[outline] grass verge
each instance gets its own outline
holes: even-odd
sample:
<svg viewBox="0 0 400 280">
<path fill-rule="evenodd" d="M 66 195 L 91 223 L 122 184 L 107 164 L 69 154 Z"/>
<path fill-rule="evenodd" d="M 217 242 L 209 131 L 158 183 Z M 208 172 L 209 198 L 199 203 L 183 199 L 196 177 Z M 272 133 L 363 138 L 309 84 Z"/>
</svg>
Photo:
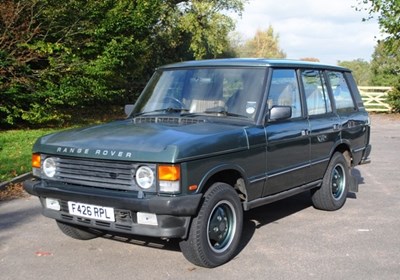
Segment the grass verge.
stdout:
<svg viewBox="0 0 400 280">
<path fill-rule="evenodd" d="M 105 110 L 100 110 L 100 109 L 84 112 L 76 111 L 70 113 L 75 116 L 72 123 L 64 122 L 64 127 L 52 128 L 30 129 L 8 130 L 0 132 L 0 182 L 6 182 L 20 175 L 31 172 L 31 154 L 33 145 L 37 138 L 47 134 L 70 128 L 85 126 L 91 124 L 98 124 L 111 121 L 112 120 L 124 118 L 123 111 L 121 106 L 111 106 Z M 4 200 L 22 197 L 27 194 L 23 191 L 22 183 L 9 184 L 6 189 L 0 190 L 0 200 Z"/>
<path fill-rule="evenodd" d="M 31 171 L 31 151 L 34 143 L 38 137 L 57 131 L 57 129 L 39 129 L 35 130 L 12 130 L 0 132 L 0 182 L 8 181 L 15 177 Z"/>
</svg>

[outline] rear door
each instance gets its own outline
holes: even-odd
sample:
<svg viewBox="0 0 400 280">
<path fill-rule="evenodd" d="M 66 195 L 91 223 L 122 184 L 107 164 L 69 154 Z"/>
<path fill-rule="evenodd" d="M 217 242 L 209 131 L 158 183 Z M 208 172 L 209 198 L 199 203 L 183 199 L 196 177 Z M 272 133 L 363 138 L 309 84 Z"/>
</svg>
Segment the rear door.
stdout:
<svg viewBox="0 0 400 280">
<path fill-rule="evenodd" d="M 310 131 L 309 135 L 310 139 L 310 167 L 307 178 L 308 183 L 322 178 L 324 174 L 330 159 L 332 149 L 335 145 L 336 142 L 340 141 L 340 120 L 337 114 L 333 112 L 332 102 L 328 93 L 328 88 L 325 76 L 323 70 L 311 69 L 301 69 L 300 73 L 304 91 L 304 95 L 306 100 L 307 113 L 310 126 Z"/>
<path fill-rule="evenodd" d="M 300 94 L 297 73 L 295 69 L 273 69 L 267 101 L 269 110 L 275 106 L 290 106 L 292 110 L 292 114 L 291 118 L 279 121 L 272 121 L 268 122 L 265 128 L 267 141 L 267 178 L 266 187 L 264 191 L 264 196 L 276 193 L 304 184 L 306 180 L 307 169 L 309 165 L 310 149 L 310 144 L 308 136 L 309 126 L 308 121 L 303 113 L 301 96 Z"/>
<path fill-rule="evenodd" d="M 356 104 L 356 101 L 351 91 L 350 83 L 352 78 L 349 73 L 334 71 L 329 71 L 327 74 L 332 91 L 337 114 L 340 118 L 341 136 L 342 141 L 350 146 L 353 157 L 354 160 L 359 161 L 361 158 L 361 152 L 365 149 L 366 137 L 366 127 L 367 113 L 360 113 Z"/>
</svg>

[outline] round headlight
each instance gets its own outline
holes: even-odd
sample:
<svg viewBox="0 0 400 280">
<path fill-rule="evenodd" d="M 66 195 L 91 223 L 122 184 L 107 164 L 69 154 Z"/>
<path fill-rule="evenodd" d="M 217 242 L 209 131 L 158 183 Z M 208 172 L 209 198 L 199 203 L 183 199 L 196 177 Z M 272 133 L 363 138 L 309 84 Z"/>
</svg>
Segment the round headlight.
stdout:
<svg viewBox="0 0 400 280">
<path fill-rule="evenodd" d="M 54 158 L 50 157 L 48 158 L 46 158 L 43 163 L 43 171 L 46 176 L 52 178 L 56 173 L 56 162 Z"/>
<path fill-rule="evenodd" d="M 154 173 L 152 169 L 150 167 L 146 166 L 141 166 L 137 169 L 136 174 L 136 181 L 139 186 L 140 187 L 144 189 L 148 189 L 152 187 L 155 179 Z"/>
</svg>

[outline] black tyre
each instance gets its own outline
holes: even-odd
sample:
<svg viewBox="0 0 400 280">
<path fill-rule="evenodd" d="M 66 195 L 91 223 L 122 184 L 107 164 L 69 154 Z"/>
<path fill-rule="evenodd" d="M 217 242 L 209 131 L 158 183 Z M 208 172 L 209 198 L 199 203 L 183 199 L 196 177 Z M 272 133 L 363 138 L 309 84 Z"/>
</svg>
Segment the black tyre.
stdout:
<svg viewBox="0 0 400 280">
<path fill-rule="evenodd" d="M 89 240 L 100 236 L 102 232 L 96 231 L 92 231 L 83 227 L 81 227 L 74 225 L 65 223 L 58 221 L 56 221 L 58 226 L 62 232 L 66 235 L 75 239 L 82 240 Z"/>
<path fill-rule="evenodd" d="M 348 191 L 349 191 L 349 182 L 350 178 L 349 167 L 342 153 L 336 152 L 331 159 L 323 179 L 322 186 L 318 189 L 312 191 L 312 201 L 315 208 L 323 210 L 332 211 L 340 209 L 345 203 Z"/>
<path fill-rule="evenodd" d="M 188 238 L 180 242 L 180 247 L 184 256 L 191 262 L 196 265 L 209 268 L 221 265 L 232 259 L 235 255 L 240 241 L 243 223 L 243 213 L 242 206 L 237 193 L 232 187 L 224 183 L 214 183 L 205 194 L 203 203 L 197 216 L 193 220 L 190 229 Z"/>
</svg>

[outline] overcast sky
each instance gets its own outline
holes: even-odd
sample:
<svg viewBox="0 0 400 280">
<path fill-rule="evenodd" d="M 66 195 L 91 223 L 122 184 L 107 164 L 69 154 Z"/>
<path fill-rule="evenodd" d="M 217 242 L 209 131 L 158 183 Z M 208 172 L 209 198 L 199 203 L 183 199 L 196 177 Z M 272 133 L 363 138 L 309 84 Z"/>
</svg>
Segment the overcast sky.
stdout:
<svg viewBox="0 0 400 280">
<path fill-rule="evenodd" d="M 352 6 L 357 5 L 357 0 L 250 0 L 245 6 L 242 18 L 237 18 L 236 30 L 246 39 L 252 38 L 258 28 L 264 30 L 271 24 L 275 33 L 279 34 L 280 46 L 290 59 L 297 59 L 307 57 L 317 58 L 324 63 L 335 64 L 339 61 L 346 61 L 360 58 L 369 61 L 380 34 L 378 24 L 375 19 L 362 23 L 362 18 L 367 16 L 367 12 L 357 12 Z"/>
</svg>

